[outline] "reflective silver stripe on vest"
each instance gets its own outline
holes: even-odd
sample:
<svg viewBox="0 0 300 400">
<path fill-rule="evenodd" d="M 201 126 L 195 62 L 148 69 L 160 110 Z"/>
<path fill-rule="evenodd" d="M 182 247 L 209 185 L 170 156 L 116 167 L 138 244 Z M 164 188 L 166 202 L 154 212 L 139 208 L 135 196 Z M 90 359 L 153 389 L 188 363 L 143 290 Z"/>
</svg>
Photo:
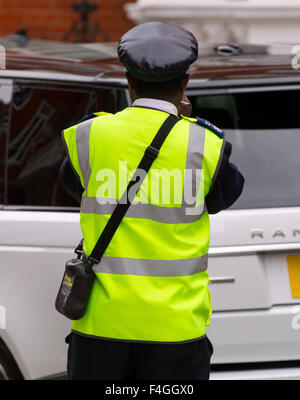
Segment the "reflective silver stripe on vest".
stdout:
<svg viewBox="0 0 300 400">
<path fill-rule="evenodd" d="M 205 128 L 195 123 L 190 123 L 189 138 L 186 165 L 186 174 L 184 184 L 184 190 L 182 202 L 182 207 L 195 207 L 196 199 L 200 183 L 199 176 L 198 178 L 196 174 L 196 170 L 201 170 L 202 166 L 204 153 L 205 135 Z M 192 171 L 192 180 L 189 179 L 187 171 Z M 193 198 L 191 199 L 191 194 Z"/>
<path fill-rule="evenodd" d="M 127 218 L 143 218 L 152 220 L 163 223 L 175 224 L 180 223 L 188 223 L 196 221 L 200 219 L 201 215 L 206 212 L 206 208 L 201 207 L 197 208 L 197 214 L 193 215 L 186 215 L 186 211 L 185 207 L 166 207 L 149 204 L 137 203 L 132 203 L 125 216 Z M 116 200 L 112 199 L 102 199 L 110 202 L 112 204 L 101 204 L 100 199 L 93 197 L 82 196 L 81 213 L 89 213 L 103 215 L 111 215 L 116 206 Z"/>
<path fill-rule="evenodd" d="M 76 129 L 76 143 L 77 147 L 78 157 L 80 168 L 84 180 L 85 190 L 87 188 L 91 173 L 91 169 L 89 161 L 89 142 L 92 124 L 94 119 L 93 118 L 79 124 Z"/>
<path fill-rule="evenodd" d="M 99 273 L 124 274 L 131 275 L 165 277 L 186 276 L 192 275 L 207 270 L 207 264 L 208 256 L 207 254 L 198 258 L 175 260 L 158 260 L 138 259 L 130 258 L 108 257 L 103 257 L 99 264 L 94 265 L 93 270 Z"/>
<path fill-rule="evenodd" d="M 186 170 L 191 170 L 194 172 L 192 178 L 192 188 L 188 187 L 188 182 L 190 180 L 185 178 L 184 192 L 189 191 L 188 193 L 192 194 L 194 198 L 193 202 L 186 202 L 187 195 L 183 197 L 181 207 L 167 207 L 149 204 L 138 203 L 132 204 L 126 214 L 126 218 L 143 218 L 165 223 L 175 224 L 180 223 L 190 223 L 199 220 L 203 214 L 207 211 L 205 204 L 195 208 L 195 202 L 200 182 L 197 178 L 195 171 L 197 169 L 201 171 L 204 151 L 205 135 L 205 129 L 194 123 L 190 123 L 189 138 L 186 165 Z M 111 215 L 116 206 L 116 199 L 98 199 L 95 197 L 82 197 L 81 209 L 81 213 L 90 213 L 102 215 Z M 194 211 L 191 213 L 187 213 L 187 209 Z M 88 178 L 91 176 L 89 171 Z"/>
</svg>

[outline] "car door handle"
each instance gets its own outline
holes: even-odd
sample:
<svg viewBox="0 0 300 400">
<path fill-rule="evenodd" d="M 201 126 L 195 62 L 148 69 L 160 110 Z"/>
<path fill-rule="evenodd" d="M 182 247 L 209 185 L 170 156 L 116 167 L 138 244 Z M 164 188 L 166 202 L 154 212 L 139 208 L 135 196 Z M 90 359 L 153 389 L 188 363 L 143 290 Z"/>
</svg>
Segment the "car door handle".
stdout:
<svg viewBox="0 0 300 400">
<path fill-rule="evenodd" d="M 235 282 L 235 278 L 230 276 L 228 277 L 213 277 L 209 279 L 211 283 L 211 284 L 220 283 L 233 283 Z"/>
</svg>

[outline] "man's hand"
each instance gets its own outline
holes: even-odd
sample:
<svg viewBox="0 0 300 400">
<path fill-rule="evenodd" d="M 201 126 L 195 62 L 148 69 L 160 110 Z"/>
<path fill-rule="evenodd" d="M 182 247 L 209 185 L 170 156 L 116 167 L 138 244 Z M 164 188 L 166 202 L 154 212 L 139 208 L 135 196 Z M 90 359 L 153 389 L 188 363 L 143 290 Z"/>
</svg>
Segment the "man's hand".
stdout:
<svg viewBox="0 0 300 400">
<path fill-rule="evenodd" d="M 190 117 L 192 110 L 192 106 L 189 100 L 185 94 L 184 94 L 182 99 L 180 103 L 179 102 L 178 111 L 179 116 L 182 115 L 188 117 Z"/>
</svg>

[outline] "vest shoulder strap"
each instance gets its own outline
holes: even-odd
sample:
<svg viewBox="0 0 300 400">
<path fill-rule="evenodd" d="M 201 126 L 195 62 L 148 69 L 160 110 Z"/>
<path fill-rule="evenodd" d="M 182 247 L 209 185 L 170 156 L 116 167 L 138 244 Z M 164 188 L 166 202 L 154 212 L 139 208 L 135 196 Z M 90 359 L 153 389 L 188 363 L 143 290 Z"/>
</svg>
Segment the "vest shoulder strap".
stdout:
<svg viewBox="0 0 300 400">
<path fill-rule="evenodd" d="M 183 119 L 189 122 L 196 123 L 197 123 L 197 119 L 195 118 L 188 117 L 181 114 L 182 119 Z"/>
</svg>

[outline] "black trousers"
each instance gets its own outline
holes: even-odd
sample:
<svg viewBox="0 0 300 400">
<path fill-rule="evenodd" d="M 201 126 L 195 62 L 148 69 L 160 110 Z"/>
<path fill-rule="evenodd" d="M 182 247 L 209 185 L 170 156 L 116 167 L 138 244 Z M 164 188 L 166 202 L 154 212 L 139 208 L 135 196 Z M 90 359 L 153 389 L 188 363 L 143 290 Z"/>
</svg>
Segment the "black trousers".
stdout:
<svg viewBox="0 0 300 400">
<path fill-rule="evenodd" d="M 213 351 L 213 347 L 210 341 L 207 337 L 197 341 L 179 344 L 163 344 L 139 343 L 105 340 L 87 337 L 74 333 L 70 333 L 66 338 L 66 343 L 69 343 L 67 368 L 69 380 L 168 380 L 208 380 L 210 372 L 210 361 Z"/>
</svg>

